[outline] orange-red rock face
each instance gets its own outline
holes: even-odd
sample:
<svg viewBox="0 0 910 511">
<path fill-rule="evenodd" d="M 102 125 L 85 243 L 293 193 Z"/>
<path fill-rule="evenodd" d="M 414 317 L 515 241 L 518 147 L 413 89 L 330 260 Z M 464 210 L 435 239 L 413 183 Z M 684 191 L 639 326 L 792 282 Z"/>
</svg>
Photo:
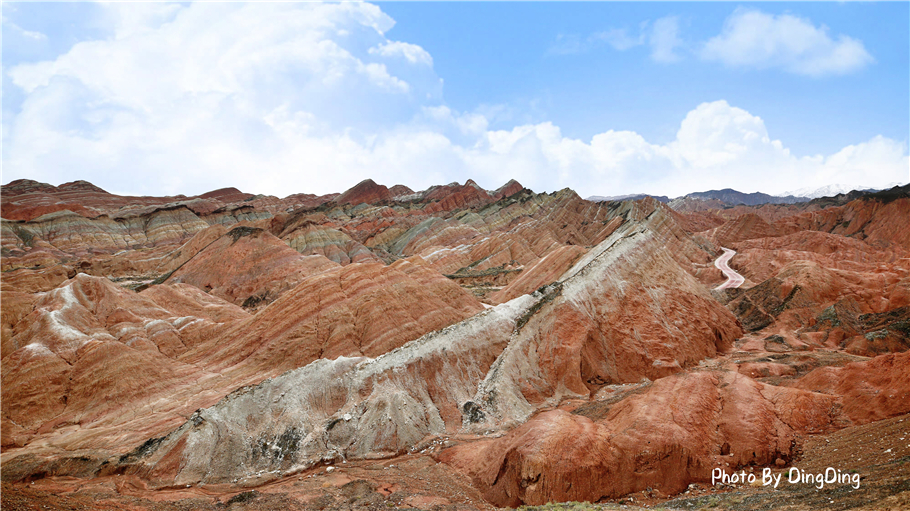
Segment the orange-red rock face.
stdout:
<svg viewBox="0 0 910 511">
<path fill-rule="evenodd" d="M 270 375 L 305 365 L 319 358 L 335 358 L 339 356 L 377 356 L 431 331 L 447 326 L 482 310 L 481 304 L 451 281 L 435 273 L 401 261 L 392 266 L 355 264 L 323 272 L 307 279 L 251 318 L 235 326 L 221 338 L 213 339 L 194 348 L 185 358 L 190 361 L 209 364 L 220 369 L 242 364 L 246 374 L 264 371 Z"/>
<path fill-rule="evenodd" d="M 85 181 L 66 183 L 57 187 L 25 179 L 14 181 L 2 187 L 2 218 L 9 220 L 21 220 L 28 221 L 50 213 L 66 210 L 72 211 L 89 218 L 97 217 L 104 214 L 115 216 L 116 212 L 123 212 L 145 206 L 161 206 L 182 202 L 195 211 L 214 210 L 227 203 L 241 202 L 254 196 L 245 194 L 234 188 L 228 188 L 214 191 L 194 197 L 130 197 L 113 195 Z"/>
<path fill-rule="evenodd" d="M 382 260 L 366 247 L 354 240 L 350 236 L 339 230 L 318 225 L 308 222 L 299 227 L 294 228 L 288 232 L 287 228 L 281 238 L 292 248 L 304 255 L 321 255 L 330 260 L 343 265 L 354 263 L 378 262 Z"/>
<path fill-rule="evenodd" d="M 901 353 L 882 355 L 863 362 L 855 362 L 842 367 L 824 367 L 815 370 L 796 382 L 798 388 L 840 397 L 843 404 L 843 411 L 854 423 L 862 424 L 910 412 L 910 352 L 905 351 Z"/>
<path fill-rule="evenodd" d="M 21 478 L 66 475 L 88 477 L 124 472 L 151 488 L 204 484 L 257 485 L 332 460 L 391 457 L 451 442 L 436 458 L 467 474 L 489 502 L 498 506 L 620 497 L 649 487 L 671 494 L 708 478 L 713 467 L 761 466 L 795 462 L 803 436 L 908 413 L 907 354 L 910 347 L 910 246 L 903 226 L 910 200 L 898 194 L 843 203 L 702 210 L 697 204 L 678 204 L 680 213 L 654 200 L 592 204 L 570 190 L 538 195 L 513 181 L 491 192 L 469 180 L 415 192 L 401 185 L 388 188 L 368 180 L 341 194 L 264 197 L 226 188 L 195 197 L 135 198 L 114 196 L 82 181 L 56 187 L 22 180 L 3 187 L 2 257 L 2 472 Z M 747 278 L 740 290 L 712 291 L 724 279 L 713 263 L 722 245 L 737 251 L 729 265 Z"/>
<path fill-rule="evenodd" d="M 369 178 L 356 185 L 343 193 L 335 199 L 336 203 L 342 205 L 347 204 L 356 205 L 364 203 L 374 203 L 387 201 L 391 199 L 392 195 L 387 187 L 379 185 Z"/>
<path fill-rule="evenodd" d="M 699 283 L 683 268 L 666 247 L 675 245 L 680 258 L 687 254 L 697 257 L 700 250 L 689 241 L 660 203 L 645 201 L 632 207 L 626 214 L 631 218 L 647 218 L 641 223 L 629 221 L 582 257 L 562 276 L 560 285 L 548 291 L 548 297 L 519 325 L 520 335 L 516 335 L 497 363 L 496 375 L 482 385 L 492 423 L 511 425 L 524 421 L 539 407 L 556 405 L 565 398 L 588 398 L 605 385 L 636 382 L 644 378 L 656 379 L 675 373 L 726 350 L 742 332 L 732 314 L 713 299 Z"/>
<path fill-rule="evenodd" d="M 321 255 L 304 256 L 263 229 L 246 227 L 235 227 L 212 241 L 172 272 L 166 282 L 184 282 L 238 305 L 249 307 L 257 307 L 271 302 L 309 277 L 339 266 Z"/>
<path fill-rule="evenodd" d="M 423 198 L 423 200 L 432 202 L 423 209 L 428 213 L 483 206 L 493 202 L 494 198 L 486 191 L 481 188 L 469 179 L 462 187 L 456 183 L 431 189 Z"/>
<path fill-rule="evenodd" d="M 385 334 L 368 343 L 355 326 L 375 327 L 389 320 L 407 330 L 413 322 L 413 311 L 385 308 L 383 317 L 349 317 L 345 311 L 370 309 L 358 304 L 372 295 L 358 288 L 380 280 L 378 292 L 397 287 L 380 282 L 398 271 L 426 282 L 425 287 L 446 282 L 452 294 L 446 301 L 454 304 L 463 291 L 419 260 L 394 262 L 387 276 L 364 279 L 354 273 L 382 265 L 351 265 L 315 276 L 312 291 L 302 284 L 223 336 L 215 346 L 197 345 L 183 359 L 225 374 L 270 370 L 279 353 L 303 366 L 307 357 L 314 362 L 225 399 L 171 433 L 155 449 L 133 459 L 125 470 L 146 476 L 156 485 L 211 483 L 254 478 L 253 470 L 280 474 L 309 467 L 332 451 L 350 459 L 406 451 L 425 439 L 448 432 L 505 431 L 524 422 L 535 410 L 571 398 L 586 398 L 609 382 L 624 382 L 676 373 L 732 343 L 739 331 L 733 316 L 709 296 L 663 247 L 670 237 L 684 236 L 667 213 L 654 201 L 637 205 L 628 204 L 622 214 L 648 222 L 628 222 L 577 262 L 560 283 L 515 299 L 390 351 L 398 342 L 387 342 Z M 639 309 L 625 310 L 616 301 L 598 302 L 600 294 L 641 294 L 622 283 L 637 279 L 651 290 Z M 297 439 L 277 457 L 255 455 L 259 443 L 271 438 Z M 675 292 L 681 306 L 659 310 L 656 300 L 681 280 L 683 290 Z M 433 305 L 430 298 L 419 297 L 420 290 L 404 287 L 405 295 L 418 295 L 417 302 L 431 310 L 444 311 L 444 304 Z M 632 344 L 619 343 L 622 336 L 612 325 L 631 321 Z M 651 262 L 637 267 L 628 260 L 636 252 L 652 253 Z M 304 294 L 326 301 L 301 310 L 300 296 Z M 290 345 L 314 347 L 324 352 L 290 351 Z M 368 359 L 333 358 L 346 352 L 367 355 Z M 700 321 L 683 321 L 687 309 L 696 310 Z M 356 291 L 356 305 L 338 309 Z M 403 302 L 384 293 L 379 299 L 383 303 Z M 332 381 L 314 388 L 311 381 Z M 285 412 L 275 414 L 274 403 Z M 285 398 L 296 405 L 281 404 Z M 675 241 L 682 248 L 685 238 Z"/>
<path fill-rule="evenodd" d="M 186 401 L 175 398 L 207 395 L 203 381 L 214 375 L 175 360 L 201 337 L 217 332 L 224 324 L 212 319 L 234 321 L 247 315 L 241 311 L 221 313 L 234 306 L 205 295 L 207 312 L 195 317 L 182 316 L 132 291 L 120 288 L 108 280 L 80 274 L 57 289 L 46 293 L 33 306 L 33 310 L 16 324 L 7 349 L 12 351 L 3 358 L 3 419 L 20 430 L 10 439 L 16 443 L 26 442 L 35 436 L 56 432 L 61 445 L 79 445 L 110 448 L 112 440 L 92 438 L 100 431 L 108 431 L 145 415 L 145 425 L 127 428 L 123 437 L 139 438 L 157 426 L 154 417 L 185 412 Z M 176 399 L 164 406 L 160 401 L 166 394 Z"/>
<path fill-rule="evenodd" d="M 638 395 L 630 396 L 612 407 L 598 408 L 596 402 L 573 413 L 557 410 L 541 413 L 503 437 L 460 446 L 442 452 L 439 459 L 466 472 L 489 501 L 499 506 L 538 505 L 554 501 L 597 501 L 651 488 L 675 494 L 692 482 L 710 480 L 711 469 L 721 466 L 729 472 L 746 464 L 772 464 L 778 457 L 788 461 L 796 454 L 794 447 L 797 433 L 828 431 L 840 425 L 834 397 L 761 384 L 737 373 L 697 371 L 662 378 Z"/>
<path fill-rule="evenodd" d="M 504 185 L 493 192 L 494 198 L 499 199 L 505 198 L 515 194 L 523 190 L 524 188 L 520 183 L 513 179 L 511 179 Z"/>
<path fill-rule="evenodd" d="M 855 238 L 814 231 L 800 231 L 789 235 L 776 237 L 760 237 L 739 241 L 730 241 L 726 246 L 737 251 L 737 266 L 745 276 L 754 282 L 760 282 L 768 279 L 782 269 L 788 263 L 798 261 L 813 261 L 826 268 L 861 272 L 883 266 L 892 266 L 906 256 L 907 252 L 899 246 L 883 248 Z"/>
<path fill-rule="evenodd" d="M 322 356 L 380 354 L 431 330 L 435 330 L 483 309 L 479 304 L 450 280 L 404 262 L 396 267 L 351 265 L 330 275 L 303 283 L 254 318 L 239 309 L 186 284 L 152 287 L 138 294 L 115 287 L 109 280 L 80 275 L 38 302 L 31 313 L 16 324 L 3 364 L 4 428 L 11 445 L 27 444 L 57 429 L 55 445 L 67 448 L 88 448 L 107 453 L 162 433 L 191 411 L 210 404 L 233 389 L 306 364 Z M 124 415 L 124 405 L 134 411 Z M 111 435 L 121 429 L 128 434 Z"/>
<path fill-rule="evenodd" d="M 554 250 L 528 268 L 524 269 L 520 276 L 503 288 L 492 295 L 489 299 L 494 303 L 503 303 L 522 295 L 530 293 L 545 285 L 559 280 L 562 275 L 583 255 L 588 251 L 584 247 L 576 245 L 570 245 Z"/>
<path fill-rule="evenodd" d="M 906 220 L 910 215 L 910 200 L 904 191 L 903 197 L 892 200 L 858 199 L 841 206 L 828 208 L 783 218 L 777 222 L 785 228 L 797 230 L 815 230 L 853 237 L 883 245 L 896 244 L 900 245 L 905 249 L 910 249 L 910 233 L 902 227 Z"/>
<path fill-rule="evenodd" d="M 710 230 L 706 235 L 720 245 L 727 246 L 733 242 L 758 238 L 766 238 L 779 236 L 780 234 L 778 230 L 759 216 L 753 213 L 748 213 L 728 221 L 714 229 Z"/>
</svg>

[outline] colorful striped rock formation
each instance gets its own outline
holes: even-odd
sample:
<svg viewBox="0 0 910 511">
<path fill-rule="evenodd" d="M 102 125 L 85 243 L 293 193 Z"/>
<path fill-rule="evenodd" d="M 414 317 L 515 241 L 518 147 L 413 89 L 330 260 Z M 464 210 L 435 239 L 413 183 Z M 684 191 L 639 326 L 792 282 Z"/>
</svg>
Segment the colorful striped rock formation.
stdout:
<svg viewBox="0 0 910 511">
<path fill-rule="evenodd" d="M 81 181 L 55 186 L 20 179 L 2 188 L 2 418 L 3 506 L 78 507 L 95 499 L 134 509 L 389 508 L 485 509 L 562 501 L 612 501 L 644 493 L 669 496 L 710 484 L 716 470 L 778 470 L 800 464 L 810 447 L 854 428 L 903 419 L 910 411 L 910 237 L 910 198 L 906 187 L 845 201 L 714 209 L 693 200 L 588 202 L 569 189 L 538 194 L 514 181 L 488 191 L 471 180 L 418 190 L 364 181 L 342 193 L 259 196 L 229 188 L 191 197 L 122 197 Z M 726 278 L 714 264 L 723 247 L 736 251 L 728 265 L 745 279 L 740 287 L 716 290 Z M 892 468 L 910 479 L 905 464 Z"/>
</svg>

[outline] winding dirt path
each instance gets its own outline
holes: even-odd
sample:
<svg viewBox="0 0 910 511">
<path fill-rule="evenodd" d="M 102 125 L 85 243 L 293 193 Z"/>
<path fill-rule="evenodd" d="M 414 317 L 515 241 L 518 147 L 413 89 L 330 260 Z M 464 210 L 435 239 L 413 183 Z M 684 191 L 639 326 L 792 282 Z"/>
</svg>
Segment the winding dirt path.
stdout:
<svg viewBox="0 0 910 511">
<path fill-rule="evenodd" d="M 719 290 L 733 288 L 737 288 L 743 284 L 746 279 L 728 266 L 728 262 L 736 253 L 736 251 L 727 248 L 721 247 L 724 252 L 722 255 L 715 260 L 715 266 L 722 271 L 728 280 L 714 289 Z"/>
</svg>

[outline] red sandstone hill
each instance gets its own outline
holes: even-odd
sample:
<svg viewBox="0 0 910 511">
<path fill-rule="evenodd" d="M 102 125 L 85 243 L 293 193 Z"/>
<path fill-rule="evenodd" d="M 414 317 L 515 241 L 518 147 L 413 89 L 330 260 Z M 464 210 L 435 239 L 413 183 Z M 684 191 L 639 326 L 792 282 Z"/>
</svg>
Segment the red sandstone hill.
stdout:
<svg viewBox="0 0 910 511">
<path fill-rule="evenodd" d="M 326 461 L 345 485 L 361 467 L 383 464 L 374 479 L 409 502 L 461 503 L 469 480 L 479 508 L 571 500 L 618 499 L 649 488 L 669 495 L 709 480 L 712 468 L 797 466 L 811 438 L 910 412 L 906 373 L 910 343 L 910 243 L 905 225 L 910 199 L 897 192 L 838 204 L 780 205 L 680 212 L 652 199 L 602 204 L 585 201 L 571 190 L 537 194 L 512 181 L 491 192 L 468 180 L 418 191 L 364 181 L 342 194 L 260 197 L 229 188 L 194 197 L 120 197 L 81 181 L 56 187 L 22 179 L 3 187 L 2 286 L 2 470 L 5 495 L 29 481 L 79 481 L 118 495 L 175 498 L 194 498 L 174 505 L 215 506 L 252 487 L 298 501 L 326 507 L 345 506 L 327 485 L 304 490 L 294 485 L 326 476 Z M 738 251 L 729 264 L 747 279 L 739 289 L 714 291 L 724 278 L 714 266 L 721 245 Z M 413 476 L 382 482 L 401 463 L 436 483 L 420 487 Z"/>
<path fill-rule="evenodd" d="M 232 187 L 215 190 L 199 195 L 198 198 L 203 199 L 216 199 L 225 202 L 240 202 L 255 196 L 252 194 L 244 193 L 237 189 Z"/>
<path fill-rule="evenodd" d="M 77 181 L 63 184 L 57 187 L 51 185 L 30 180 L 21 179 L 2 186 L 2 218 L 9 220 L 30 220 L 49 213 L 66 210 L 74 211 L 89 217 L 98 215 L 126 205 L 140 205 L 163 204 L 184 198 L 123 197 L 114 195 L 86 181 Z"/>
<path fill-rule="evenodd" d="M 304 256 L 277 238 L 260 228 L 238 227 L 229 230 L 219 225 L 208 229 L 216 229 L 224 234 L 211 242 L 172 272 L 163 282 L 184 282 L 238 305 L 246 307 L 257 307 L 271 302 L 309 277 L 338 266 L 322 256 Z"/>
<path fill-rule="evenodd" d="M 441 452 L 440 459 L 463 470 L 495 505 L 513 507 L 523 504 L 539 505 L 554 501 L 595 501 L 605 498 L 614 498 L 651 487 L 668 494 L 683 491 L 692 481 L 709 482 L 714 466 L 770 465 L 778 459 L 789 460 L 795 456 L 795 439 L 799 433 L 829 431 L 844 424 L 836 409 L 834 397 L 762 384 L 737 373 L 694 371 L 659 379 L 640 394 L 631 396 L 602 412 L 593 404 L 570 413 L 563 410 L 545 411 L 499 439 L 478 441 Z"/>
<path fill-rule="evenodd" d="M 505 184 L 491 193 L 497 199 L 501 199 L 515 194 L 521 191 L 524 187 L 520 183 L 513 179 L 511 179 Z"/>
<path fill-rule="evenodd" d="M 366 179 L 343 193 L 335 199 L 335 202 L 342 205 L 347 204 L 355 205 L 363 203 L 374 203 L 387 201 L 391 200 L 392 195 L 387 187 L 377 184 L 371 179 Z"/>
</svg>

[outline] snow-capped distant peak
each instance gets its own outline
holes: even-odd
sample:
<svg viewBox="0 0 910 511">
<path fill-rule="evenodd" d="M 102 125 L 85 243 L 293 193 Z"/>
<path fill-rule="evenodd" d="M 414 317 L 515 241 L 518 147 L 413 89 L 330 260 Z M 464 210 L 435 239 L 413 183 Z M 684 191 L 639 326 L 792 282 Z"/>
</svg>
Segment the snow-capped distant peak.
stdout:
<svg viewBox="0 0 910 511">
<path fill-rule="evenodd" d="M 816 188 L 808 187 L 786 192 L 781 195 L 785 196 L 792 195 L 798 197 L 804 197 L 812 199 L 822 197 L 831 197 L 843 193 L 847 193 L 854 190 L 870 190 L 870 187 L 844 184 L 834 184 Z"/>
</svg>

